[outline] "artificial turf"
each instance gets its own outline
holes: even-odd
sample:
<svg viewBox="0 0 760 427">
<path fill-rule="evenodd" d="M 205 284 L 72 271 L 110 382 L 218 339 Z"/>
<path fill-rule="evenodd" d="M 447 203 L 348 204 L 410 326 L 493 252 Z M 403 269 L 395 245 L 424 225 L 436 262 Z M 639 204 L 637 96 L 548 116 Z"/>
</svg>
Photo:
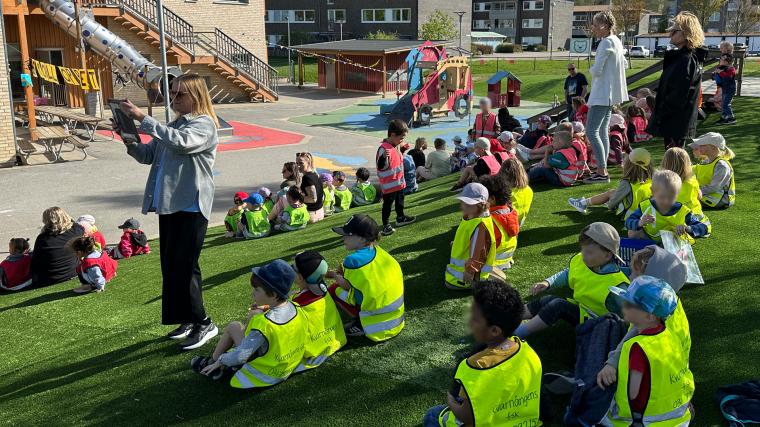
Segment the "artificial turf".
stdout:
<svg viewBox="0 0 760 427">
<path fill-rule="evenodd" d="M 405 274 L 407 325 L 399 336 L 383 344 L 371 344 L 365 339 L 355 340 L 318 369 L 291 377 L 288 381 L 265 391 L 241 391 L 191 372 L 188 362 L 192 355 L 210 353 L 216 340 L 199 350 L 181 353 L 174 342 L 162 338 L 169 328 L 160 324 L 160 274 L 158 253 L 119 262 L 119 273 L 104 293 L 76 296 L 71 292 L 75 282 L 0 296 L 0 415 L 0 423 L 8 425 L 163 425 L 167 424 L 228 425 L 397 426 L 419 425 L 426 408 L 444 402 L 456 358 L 470 343 L 466 327 L 469 295 L 443 288 L 443 272 L 459 214 L 449 189 L 454 176 L 422 185 L 421 191 L 407 199 L 408 212 L 419 220 L 379 243 L 399 261 Z M 760 140 L 758 136 L 760 99 L 739 98 L 734 105 L 739 124 L 719 128 L 736 154 L 737 204 L 728 210 L 707 212 L 714 224 L 712 236 L 693 246 L 707 285 L 685 287 L 681 296 L 690 321 L 693 340 L 691 365 L 696 381 L 697 426 L 722 424 L 713 396 L 718 386 L 759 377 L 760 323 L 756 314 L 760 296 L 756 287 L 760 271 L 756 219 L 760 206 L 756 195 L 760 189 Z M 250 303 L 249 268 L 281 257 L 289 261 L 297 251 L 318 249 L 335 267 L 346 254 L 339 238 L 329 228 L 345 221 L 349 214 L 343 213 L 300 231 L 253 241 L 229 241 L 219 228 L 210 230 L 201 259 L 207 310 L 220 327 L 230 321 L 243 318 Z M 563 268 L 577 249 L 577 234 L 586 223 L 600 220 L 623 226 L 613 215 L 599 209 L 585 217 L 566 205 L 567 197 L 594 194 L 615 184 L 556 189 L 539 186 L 525 227 L 520 233 L 516 264 L 507 276 L 525 297 L 530 284 Z M 542 359 L 545 372 L 572 368 L 574 345 L 572 329 L 564 324 L 529 339 Z M 647 143 L 657 161 L 662 157 L 661 143 Z M 379 205 L 354 210 L 379 217 Z M 702 125 L 700 133 L 717 127 Z"/>
</svg>

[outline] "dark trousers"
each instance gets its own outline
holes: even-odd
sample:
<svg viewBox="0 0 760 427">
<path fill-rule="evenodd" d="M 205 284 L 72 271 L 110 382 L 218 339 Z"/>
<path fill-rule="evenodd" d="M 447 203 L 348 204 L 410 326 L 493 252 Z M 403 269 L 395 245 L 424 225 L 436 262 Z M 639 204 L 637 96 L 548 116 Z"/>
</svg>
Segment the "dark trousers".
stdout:
<svg viewBox="0 0 760 427">
<path fill-rule="evenodd" d="M 560 320 L 564 320 L 573 326 L 577 326 L 580 321 L 580 309 L 578 305 L 560 297 L 554 296 L 545 296 L 539 299 L 531 301 L 527 305 L 528 310 L 532 316 L 538 315 L 541 320 L 548 325 L 552 325 L 556 323 Z"/>
<path fill-rule="evenodd" d="M 664 137 L 664 144 L 666 149 L 676 147 L 680 148 L 684 148 L 685 144 L 685 139 L 683 138 L 669 137 Z"/>
<path fill-rule="evenodd" d="M 404 197 L 403 190 L 399 190 L 395 192 L 382 195 L 383 202 L 382 209 L 382 220 L 383 226 L 388 225 L 391 212 L 391 206 L 395 203 L 395 209 L 397 216 L 397 220 L 404 217 Z"/>
<path fill-rule="evenodd" d="M 178 212 L 170 215 L 159 215 L 160 257 L 163 281 L 162 294 L 162 323 L 167 325 L 189 323 L 200 323 L 207 318 L 203 303 L 201 270 L 198 262 L 209 221 L 200 213 Z"/>
</svg>

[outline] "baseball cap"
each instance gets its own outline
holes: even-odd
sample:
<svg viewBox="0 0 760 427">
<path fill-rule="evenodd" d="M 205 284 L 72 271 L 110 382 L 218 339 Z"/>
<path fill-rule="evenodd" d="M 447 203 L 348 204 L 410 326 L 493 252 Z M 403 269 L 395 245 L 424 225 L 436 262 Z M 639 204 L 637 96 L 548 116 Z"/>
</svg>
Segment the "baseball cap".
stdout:
<svg viewBox="0 0 760 427">
<path fill-rule="evenodd" d="M 95 220 L 94 216 L 87 214 L 85 215 L 79 216 L 75 222 L 80 223 L 85 222 L 90 224 L 91 225 L 95 225 Z"/>
<path fill-rule="evenodd" d="M 286 299 L 295 278 L 295 272 L 291 266 L 280 258 L 260 267 L 253 267 L 251 272 L 261 280 L 268 289 L 284 299 Z"/>
<path fill-rule="evenodd" d="M 714 146 L 720 150 L 726 150 L 726 145 L 724 137 L 720 133 L 714 132 L 709 132 L 699 137 L 694 139 L 689 145 L 689 147 L 693 148 L 701 146 L 710 145 Z"/>
<path fill-rule="evenodd" d="M 512 140 L 513 136 L 512 132 L 508 131 L 504 131 L 500 133 L 500 134 L 497 138 L 499 141 L 504 142 L 508 142 Z"/>
<path fill-rule="evenodd" d="M 610 118 L 609 125 L 609 127 L 617 126 L 621 127 L 625 127 L 625 120 L 623 116 L 619 114 L 612 114 Z"/>
<path fill-rule="evenodd" d="M 646 263 L 644 274 L 650 276 L 661 279 L 668 283 L 676 293 L 685 285 L 687 274 L 687 267 L 677 256 L 656 245 L 651 245 L 646 247 L 654 250 L 653 254 Z"/>
<path fill-rule="evenodd" d="M 342 171 L 334 171 L 333 174 L 334 179 L 346 179 L 346 174 Z"/>
<path fill-rule="evenodd" d="M 628 160 L 633 163 L 641 167 L 646 168 L 650 166 L 651 160 L 651 155 L 647 149 L 639 147 L 632 150 L 628 156 Z"/>
<path fill-rule="evenodd" d="M 654 315 L 662 319 L 665 319 L 674 313 L 677 305 L 677 297 L 675 291 L 665 280 L 646 275 L 642 275 L 634 279 L 626 289 L 615 287 L 610 287 L 610 292 L 621 298 L 625 301 L 636 306 L 640 309 L 646 312 Z"/>
<path fill-rule="evenodd" d="M 257 192 L 259 194 L 264 198 L 266 198 L 270 197 L 272 193 L 270 189 L 267 187 L 260 187 Z"/>
<path fill-rule="evenodd" d="M 541 115 L 540 117 L 539 115 L 538 121 L 547 124 L 551 124 L 552 122 L 552 120 L 550 116 L 546 115 Z"/>
<path fill-rule="evenodd" d="M 462 142 L 462 138 L 458 135 L 453 137 L 453 142 L 457 143 L 461 143 Z"/>
<path fill-rule="evenodd" d="M 118 226 L 119 229 L 139 229 L 140 225 L 139 221 L 133 218 L 130 218 L 125 221 L 121 226 Z"/>
<path fill-rule="evenodd" d="M 485 186 L 479 183 L 468 183 L 464 188 L 462 192 L 456 198 L 468 205 L 473 205 L 483 203 L 487 203 L 489 195 L 488 191 Z"/>
<path fill-rule="evenodd" d="M 262 196 L 260 194 L 256 193 L 251 195 L 247 198 L 243 201 L 252 205 L 262 205 L 264 201 Z"/>
<path fill-rule="evenodd" d="M 249 196 L 249 194 L 245 192 L 241 191 L 240 192 L 236 192 L 234 195 L 234 198 L 237 198 L 244 202 Z"/>
<path fill-rule="evenodd" d="M 364 214 L 356 214 L 351 216 L 343 226 L 339 227 L 333 227 L 332 230 L 336 233 L 342 236 L 359 236 L 371 241 L 377 240 L 379 229 L 377 224 L 374 219 Z"/>
<path fill-rule="evenodd" d="M 482 137 L 478 137 L 474 144 L 474 148 L 479 148 L 483 149 L 487 151 L 490 150 L 491 145 L 489 139 Z"/>
<path fill-rule="evenodd" d="M 303 276 L 310 290 L 317 295 L 324 295 L 327 291 L 327 287 L 324 281 L 324 276 L 328 270 L 328 264 L 319 252 L 311 250 L 307 250 L 299 253 L 295 256 L 293 267 L 295 271 Z"/>
<path fill-rule="evenodd" d="M 324 183 L 332 184 L 333 182 L 333 175 L 327 172 L 323 172 L 319 174 L 319 176 L 320 180 Z"/>
<path fill-rule="evenodd" d="M 603 222 L 593 222 L 583 232 L 586 236 L 590 238 L 599 245 L 613 253 L 616 258 L 623 263 L 623 261 L 618 254 L 620 244 L 620 236 L 616 229 L 610 224 Z"/>
<path fill-rule="evenodd" d="M 573 133 L 581 133 L 585 132 L 585 128 L 582 122 L 577 121 L 573 121 L 575 122 L 572 122 L 573 129 Z"/>
</svg>

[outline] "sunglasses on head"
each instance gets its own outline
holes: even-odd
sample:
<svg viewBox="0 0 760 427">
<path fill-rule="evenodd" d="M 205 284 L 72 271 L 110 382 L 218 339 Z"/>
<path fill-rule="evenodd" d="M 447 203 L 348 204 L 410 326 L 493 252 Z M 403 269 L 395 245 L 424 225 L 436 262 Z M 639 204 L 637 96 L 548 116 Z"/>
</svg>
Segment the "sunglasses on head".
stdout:
<svg viewBox="0 0 760 427">
<path fill-rule="evenodd" d="M 681 31 L 680 29 L 672 29 L 670 32 L 670 34 L 671 36 Z"/>
</svg>

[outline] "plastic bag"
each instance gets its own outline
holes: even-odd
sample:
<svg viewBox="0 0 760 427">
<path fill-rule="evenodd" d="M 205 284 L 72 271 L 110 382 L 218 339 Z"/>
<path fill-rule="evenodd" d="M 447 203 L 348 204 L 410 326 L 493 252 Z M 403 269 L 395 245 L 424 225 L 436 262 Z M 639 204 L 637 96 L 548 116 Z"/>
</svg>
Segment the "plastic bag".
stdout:
<svg viewBox="0 0 760 427">
<path fill-rule="evenodd" d="M 699 284 L 704 284 L 704 280 L 702 276 L 691 246 L 687 240 L 678 237 L 669 231 L 660 231 L 663 247 L 665 250 L 677 256 L 687 267 L 687 274 L 686 283 Z"/>
</svg>

